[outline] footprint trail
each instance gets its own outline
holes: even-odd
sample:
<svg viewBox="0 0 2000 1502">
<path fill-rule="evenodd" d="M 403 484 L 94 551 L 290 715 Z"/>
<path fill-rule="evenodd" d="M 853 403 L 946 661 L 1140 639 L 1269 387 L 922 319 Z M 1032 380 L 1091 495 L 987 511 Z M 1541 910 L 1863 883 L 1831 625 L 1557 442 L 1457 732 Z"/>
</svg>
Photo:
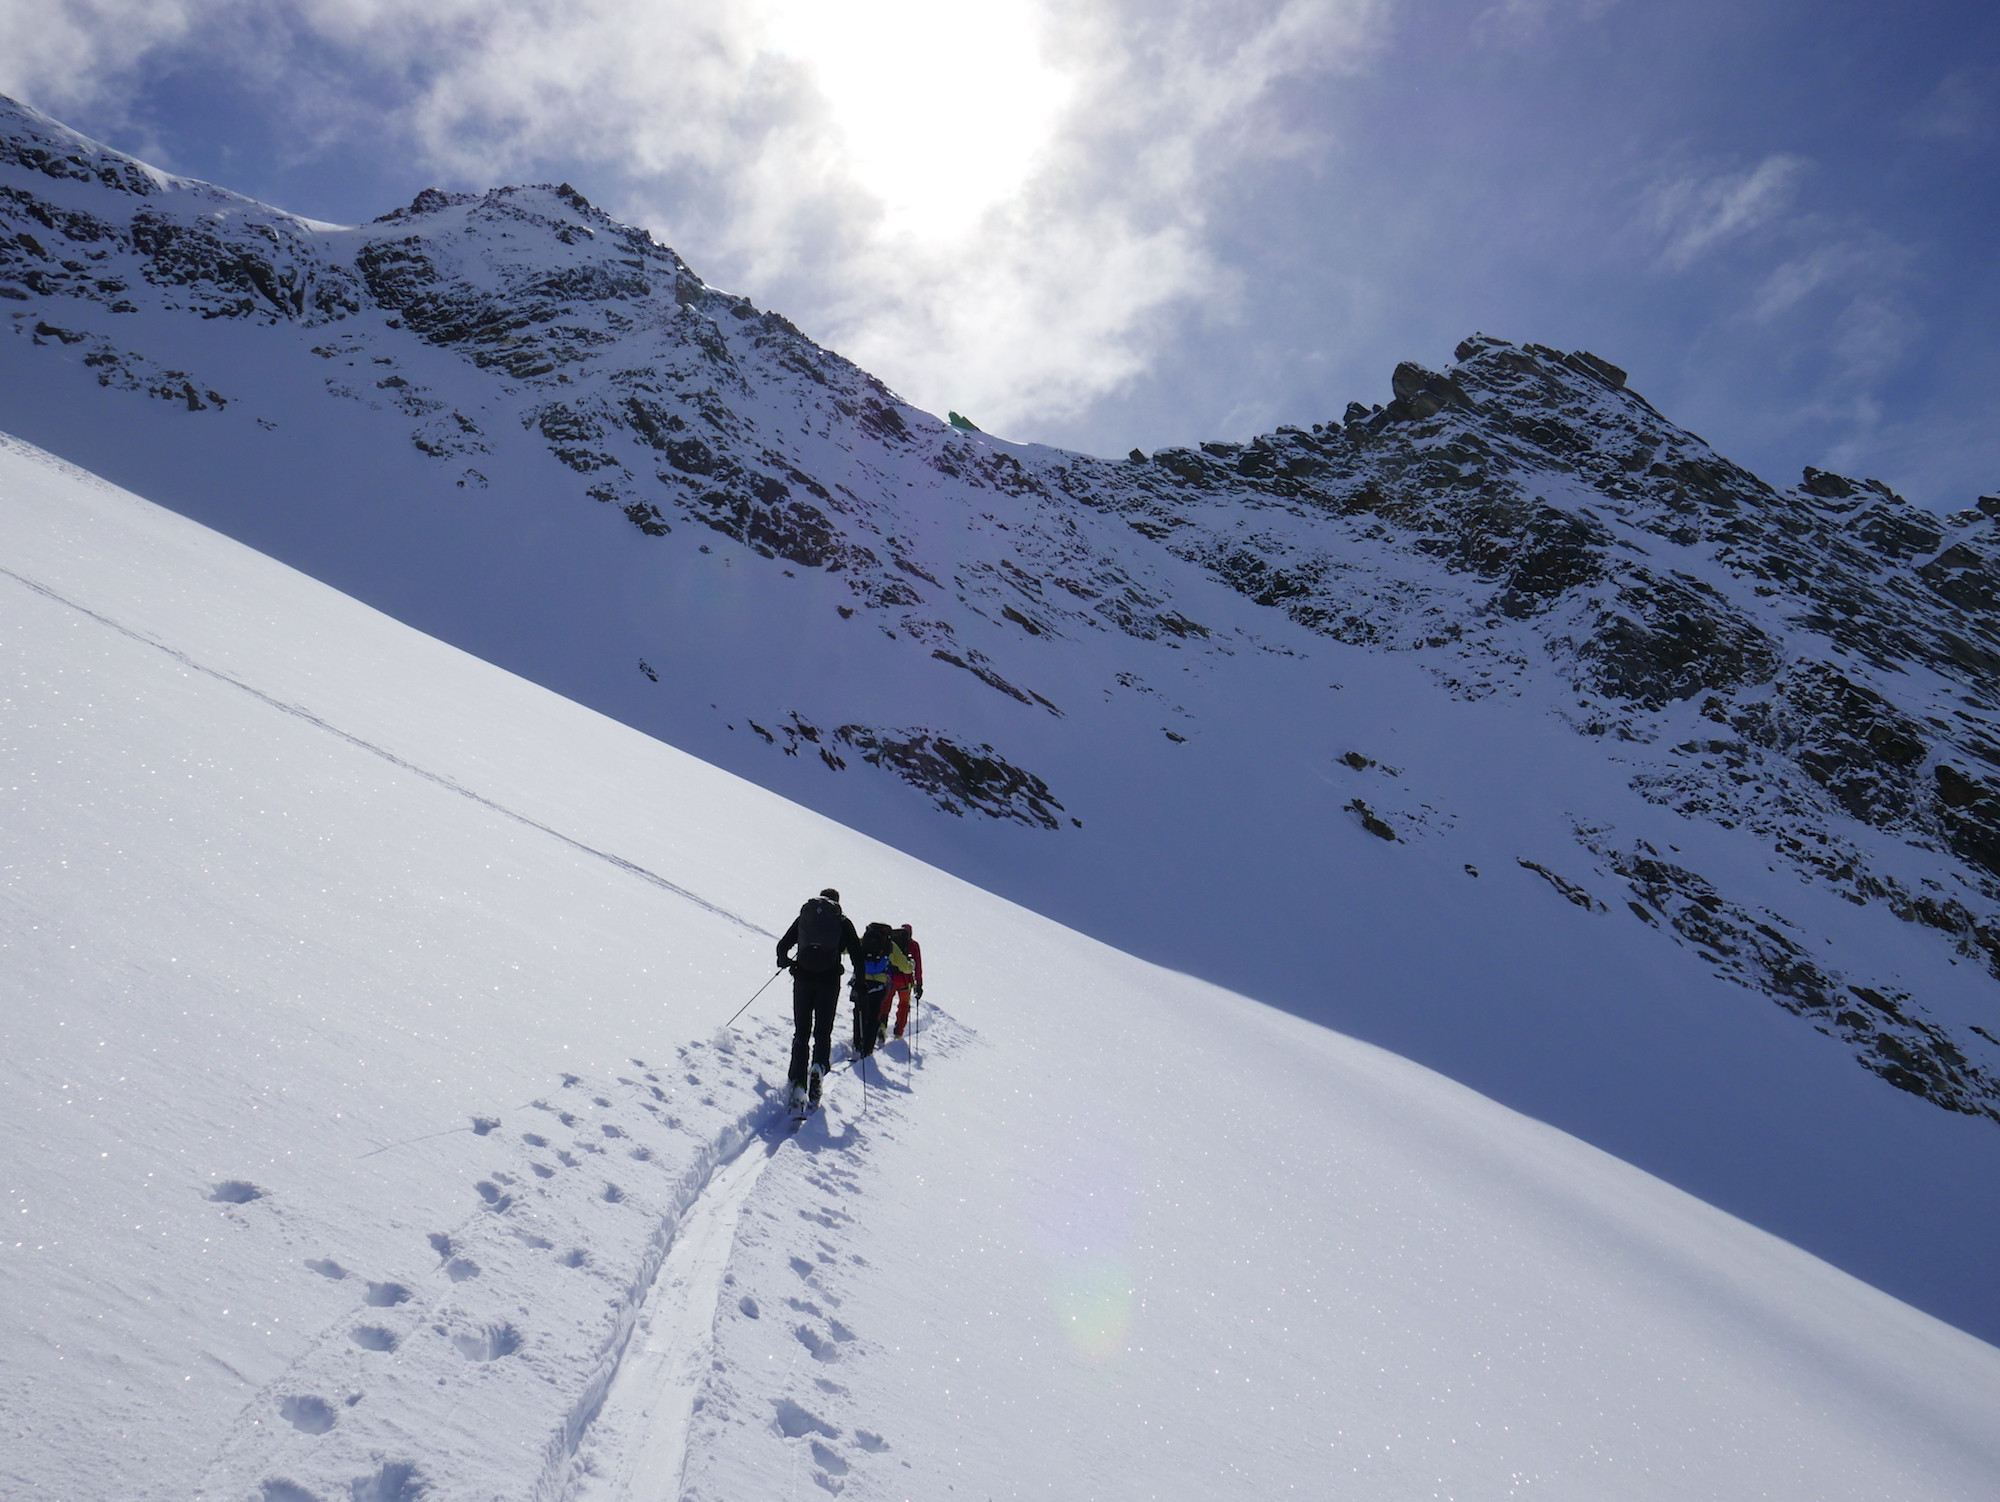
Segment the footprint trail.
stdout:
<svg viewBox="0 0 2000 1502">
<path fill-rule="evenodd" d="M 262 1217 L 274 1250 L 269 1275 L 311 1288 L 330 1318 L 273 1377 L 260 1381 L 205 1467 L 196 1502 L 489 1502 L 498 1496 L 548 1502 L 572 1492 L 577 1446 L 590 1438 L 625 1365 L 662 1367 L 691 1391 L 694 1369 L 665 1360 L 675 1351 L 699 1351 L 712 1317 L 735 1214 L 784 1119 L 778 1096 L 790 1030 L 771 1019 L 721 1040 L 687 1043 L 671 1058 L 599 1075 L 563 1074 L 529 1107 L 475 1117 L 473 1129 L 433 1133 L 353 1164 L 356 1175 L 403 1174 L 436 1188 L 426 1219 L 335 1221 L 259 1194 L 206 1195 L 223 1215 Z M 686 1288 L 685 1334 L 678 1333 L 663 1292 Z M 683 1431 L 692 1392 L 678 1398 Z M 654 1448 L 677 1445 L 670 1426 Z"/>
<path fill-rule="evenodd" d="M 917 1069 L 906 1046 L 897 1042 L 869 1066 L 866 1094 L 852 1069 L 836 1073 L 826 1108 L 772 1154 L 736 1217 L 736 1234 L 717 1291 L 708 1359 L 699 1365 L 678 1478 L 664 1490 L 615 1494 L 618 1502 L 739 1502 L 750 1497 L 806 1497 L 827 1494 L 905 1498 L 914 1480 L 930 1481 L 924 1455 L 899 1447 L 888 1393 L 907 1377 L 900 1349 L 908 1338 L 909 1308 L 879 1298 L 883 1273 L 869 1258 L 881 1206 L 902 1192 L 907 1155 L 899 1149 L 922 1131 L 924 1077 L 978 1038 L 936 1006 L 925 1006 L 924 1069 Z"/>
<path fill-rule="evenodd" d="M 716 1314 L 741 1210 L 784 1136 L 753 1139 L 736 1158 L 720 1169 L 684 1218 L 586 1444 L 579 1452 L 577 1502 L 651 1502 L 679 1497 L 691 1414 L 710 1363 Z"/>
</svg>

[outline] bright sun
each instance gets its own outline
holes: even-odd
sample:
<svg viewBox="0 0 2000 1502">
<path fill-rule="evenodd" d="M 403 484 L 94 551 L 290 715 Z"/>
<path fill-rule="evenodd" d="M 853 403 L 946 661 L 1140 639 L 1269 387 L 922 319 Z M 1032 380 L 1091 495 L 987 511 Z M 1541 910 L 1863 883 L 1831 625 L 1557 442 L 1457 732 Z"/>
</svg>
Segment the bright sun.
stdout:
<svg viewBox="0 0 2000 1502">
<path fill-rule="evenodd" d="M 1074 86 L 1042 53 L 1042 8 L 1033 0 L 990 0 L 978 6 L 941 0 L 768 0 L 767 46 L 811 70 L 840 133 L 848 169 L 860 186 L 883 203 L 889 230 L 928 240 L 955 238 L 971 229 L 986 211 L 1010 198 L 1029 180 Z"/>
</svg>

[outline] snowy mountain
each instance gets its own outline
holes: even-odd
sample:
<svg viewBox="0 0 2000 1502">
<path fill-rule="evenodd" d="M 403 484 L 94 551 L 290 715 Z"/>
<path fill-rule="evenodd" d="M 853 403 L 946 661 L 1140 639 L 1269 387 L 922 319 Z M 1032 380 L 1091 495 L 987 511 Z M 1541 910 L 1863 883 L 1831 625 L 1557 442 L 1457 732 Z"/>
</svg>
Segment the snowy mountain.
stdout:
<svg viewBox="0 0 2000 1502">
<path fill-rule="evenodd" d="M 1447 372 L 1399 366 L 1385 404 L 1257 439 L 1110 461 L 1008 442 L 918 411 L 775 315 L 705 285 L 669 250 L 561 187 L 432 193 L 366 227 L 324 226 L 151 169 L 12 104 L 0 129 L 0 425 L 224 531 L 433 635 L 1103 940 L 1389 1047 L 1650 1170 L 1984 1336 L 2000 1336 L 1989 1249 L 2000 1230 L 2000 808 L 1994 499 L 1940 521 L 1874 484 L 1815 471 L 1783 492 L 1740 470 L 1654 410 L 1601 358 L 1473 337 Z"/>
<path fill-rule="evenodd" d="M 1987 1498 L 2000 1480 L 2000 1352 L 1601 1152 L 1392 1055 L 1097 943 L 394 622 L 264 557 L 15 442 L 0 447 L 6 811 L 0 1119 L 9 1140 L 0 1488 L 9 1498 L 411 1502 L 528 1498 L 1401 1496 Z M 770 931 L 829 878 L 859 912 L 913 920 L 928 943 L 920 1055 L 897 1044 L 870 1074 L 838 1073 L 824 1114 L 790 1137 L 775 1103 L 786 1007 L 768 992 L 733 1033 L 717 1025 L 769 975 Z"/>
</svg>

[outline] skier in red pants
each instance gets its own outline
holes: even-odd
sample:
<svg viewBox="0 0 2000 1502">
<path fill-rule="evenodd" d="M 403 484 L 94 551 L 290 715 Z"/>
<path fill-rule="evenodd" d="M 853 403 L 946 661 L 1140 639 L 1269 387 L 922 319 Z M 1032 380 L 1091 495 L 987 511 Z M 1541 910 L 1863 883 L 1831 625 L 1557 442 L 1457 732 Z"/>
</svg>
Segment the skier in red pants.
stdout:
<svg viewBox="0 0 2000 1502">
<path fill-rule="evenodd" d="M 896 930 L 896 946 L 908 960 L 910 968 L 907 973 L 899 967 L 892 967 L 889 974 L 889 994 L 884 1003 L 884 1019 L 886 1023 L 890 1000 L 895 1002 L 894 1038 L 903 1038 L 907 1026 L 913 989 L 915 999 L 920 1001 L 924 989 L 921 951 L 912 934 L 911 925 L 905 924 Z"/>
</svg>

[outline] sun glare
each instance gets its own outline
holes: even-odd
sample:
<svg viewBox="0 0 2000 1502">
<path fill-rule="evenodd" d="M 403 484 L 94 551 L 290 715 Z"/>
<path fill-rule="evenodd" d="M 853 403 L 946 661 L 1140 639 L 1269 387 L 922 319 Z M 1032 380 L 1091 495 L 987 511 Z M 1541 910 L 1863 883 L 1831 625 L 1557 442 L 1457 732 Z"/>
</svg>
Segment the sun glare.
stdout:
<svg viewBox="0 0 2000 1502">
<path fill-rule="evenodd" d="M 1043 55 L 1041 7 L 1032 0 L 991 0 L 980 6 L 920 0 L 769 0 L 767 43 L 770 51 L 804 65 L 813 74 L 842 140 L 843 155 L 856 184 L 882 203 L 890 230 L 932 240 L 953 238 L 973 228 L 983 213 L 1013 196 L 1029 180 L 1072 92 L 1072 81 Z"/>
</svg>

